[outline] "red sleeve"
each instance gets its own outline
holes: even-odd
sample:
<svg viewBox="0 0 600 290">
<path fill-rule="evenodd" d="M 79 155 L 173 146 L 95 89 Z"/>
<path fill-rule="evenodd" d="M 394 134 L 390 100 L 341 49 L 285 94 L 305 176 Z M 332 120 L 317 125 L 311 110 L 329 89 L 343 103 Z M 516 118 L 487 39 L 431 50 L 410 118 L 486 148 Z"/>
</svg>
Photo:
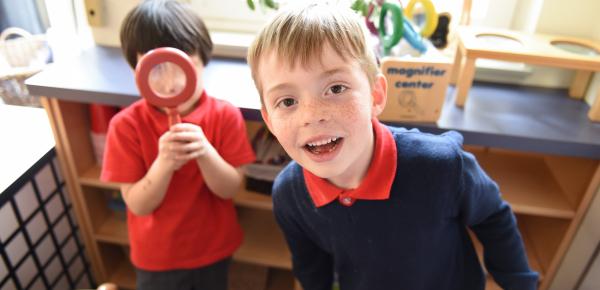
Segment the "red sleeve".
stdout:
<svg viewBox="0 0 600 290">
<path fill-rule="evenodd" d="M 224 112 L 224 118 L 222 124 L 221 130 L 218 130 L 222 133 L 218 145 L 217 150 L 224 160 L 233 166 L 238 167 L 255 161 L 255 155 L 249 141 L 244 120 L 239 108 L 232 106 L 234 105 L 226 104 Z"/>
<path fill-rule="evenodd" d="M 146 173 L 147 169 L 143 161 L 141 154 L 141 144 L 132 121 L 126 114 L 131 111 L 123 111 L 113 117 L 109 125 L 106 142 L 101 177 L 101 181 L 112 182 L 134 183 L 141 179 Z"/>
</svg>

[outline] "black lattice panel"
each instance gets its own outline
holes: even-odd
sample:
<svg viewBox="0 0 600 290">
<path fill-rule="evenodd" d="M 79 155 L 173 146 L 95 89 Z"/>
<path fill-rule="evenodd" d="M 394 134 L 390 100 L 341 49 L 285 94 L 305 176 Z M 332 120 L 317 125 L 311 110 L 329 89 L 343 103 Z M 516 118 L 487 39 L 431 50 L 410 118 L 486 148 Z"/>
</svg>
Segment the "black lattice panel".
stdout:
<svg viewBox="0 0 600 290">
<path fill-rule="evenodd" d="M 95 284 L 91 274 L 88 260 L 84 253 L 84 248 L 65 184 L 60 172 L 54 149 L 52 149 L 24 174 L 0 195 L 0 290 L 25 289 L 55 289 L 59 290 L 91 288 Z"/>
</svg>

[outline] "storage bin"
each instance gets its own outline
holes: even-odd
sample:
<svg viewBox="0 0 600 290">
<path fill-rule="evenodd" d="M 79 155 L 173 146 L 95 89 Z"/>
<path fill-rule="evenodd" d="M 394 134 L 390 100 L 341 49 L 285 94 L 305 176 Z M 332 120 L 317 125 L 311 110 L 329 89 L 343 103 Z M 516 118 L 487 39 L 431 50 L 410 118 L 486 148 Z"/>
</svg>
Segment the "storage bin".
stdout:
<svg viewBox="0 0 600 290">
<path fill-rule="evenodd" d="M 440 116 L 450 78 L 452 64 L 450 60 L 444 57 L 428 59 L 422 58 L 409 58 L 387 57 L 382 60 L 381 69 L 388 82 L 387 102 L 386 106 L 379 119 L 383 121 L 392 121 L 436 122 Z"/>
</svg>

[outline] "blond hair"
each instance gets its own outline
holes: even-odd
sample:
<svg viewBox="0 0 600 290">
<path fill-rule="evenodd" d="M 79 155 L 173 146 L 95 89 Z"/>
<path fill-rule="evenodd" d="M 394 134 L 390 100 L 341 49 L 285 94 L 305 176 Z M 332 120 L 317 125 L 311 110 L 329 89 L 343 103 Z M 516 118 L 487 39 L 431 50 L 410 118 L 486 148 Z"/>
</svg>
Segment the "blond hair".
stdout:
<svg viewBox="0 0 600 290">
<path fill-rule="evenodd" d="M 338 7 L 327 4 L 311 3 L 313 4 L 296 7 L 281 11 L 275 15 L 268 24 L 264 27 L 248 49 L 247 61 L 250 66 L 253 78 L 262 100 L 262 89 L 258 75 L 260 57 L 268 53 L 275 52 L 278 58 L 285 61 L 293 68 L 297 62 L 304 66 L 309 65 L 316 55 L 320 57 L 326 45 L 330 45 L 339 56 L 346 60 L 350 59 L 357 60 L 363 70 L 367 74 L 371 87 L 380 70 L 373 53 L 366 39 L 366 30 L 359 16 L 347 7 Z"/>
</svg>

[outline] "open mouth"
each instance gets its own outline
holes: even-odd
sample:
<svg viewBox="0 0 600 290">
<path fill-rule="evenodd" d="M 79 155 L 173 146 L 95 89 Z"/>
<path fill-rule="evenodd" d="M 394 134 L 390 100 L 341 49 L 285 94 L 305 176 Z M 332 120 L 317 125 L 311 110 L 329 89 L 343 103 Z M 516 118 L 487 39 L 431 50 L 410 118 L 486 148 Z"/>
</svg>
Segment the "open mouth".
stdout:
<svg viewBox="0 0 600 290">
<path fill-rule="evenodd" d="M 337 145 L 344 139 L 340 137 L 331 137 L 333 138 L 326 139 L 319 141 L 307 143 L 304 147 L 306 150 L 313 154 L 319 155 L 322 154 L 329 153 L 333 151 L 337 148 Z"/>
</svg>

